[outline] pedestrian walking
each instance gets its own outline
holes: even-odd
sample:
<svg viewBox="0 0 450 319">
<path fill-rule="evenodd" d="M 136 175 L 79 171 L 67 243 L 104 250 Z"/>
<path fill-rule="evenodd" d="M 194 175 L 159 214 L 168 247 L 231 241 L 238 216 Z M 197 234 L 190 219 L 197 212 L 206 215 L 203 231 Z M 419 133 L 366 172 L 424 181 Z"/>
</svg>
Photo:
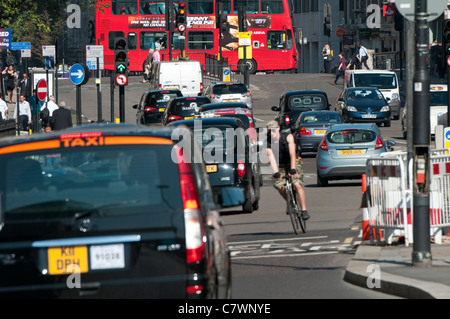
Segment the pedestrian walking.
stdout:
<svg viewBox="0 0 450 319">
<path fill-rule="evenodd" d="M 1 73 L 6 76 L 6 82 L 5 80 L 6 88 L 6 89 L 8 93 L 8 103 L 12 103 L 12 100 L 13 92 L 16 86 L 16 79 L 18 78 L 17 74 L 14 70 L 13 66 L 11 65 L 10 65 Z"/>
<path fill-rule="evenodd" d="M 340 52 L 339 55 L 339 65 L 336 71 L 336 77 L 333 83 L 331 84 L 336 85 L 339 78 L 341 75 L 343 78 L 343 82 L 345 79 L 345 72 L 347 68 L 347 63 L 344 57 L 342 52 Z"/>
<path fill-rule="evenodd" d="M 52 117 L 50 121 L 52 125 L 52 130 L 63 130 L 67 128 L 72 127 L 72 117 L 71 112 L 70 110 L 66 108 L 66 104 L 63 100 L 58 104 L 59 108 L 57 110 L 53 111 Z"/>
<path fill-rule="evenodd" d="M 19 128 L 22 132 L 28 129 L 28 125 L 32 123 L 32 118 L 30 104 L 25 99 L 25 95 L 22 93 L 19 98 L 18 110 L 17 107 L 17 103 L 14 112 L 14 118 L 16 118 L 16 120 L 18 115 L 19 115 L 18 120 Z M 19 111 L 19 114 L 17 114 L 17 111 Z"/>
<path fill-rule="evenodd" d="M 153 62 L 157 62 L 161 61 L 160 49 L 160 45 L 159 47 L 156 47 L 156 49 L 153 53 L 152 56 L 152 60 Z"/>
<path fill-rule="evenodd" d="M 364 65 L 366 69 L 370 70 L 370 69 L 367 63 L 368 58 L 369 58 L 367 49 L 364 47 L 362 43 L 360 43 L 359 46 L 359 51 L 358 56 L 359 54 L 359 59 L 361 66 Z"/>
<path fill-rule="evenodd" d="M 40 132 L 41 130 L 41 122 L 38 116 L 39 112 L 37 111 L 40 110 L 42 102 L 38 98 L 36 89 L 34 89 L 32 93 L 32 96 L 28 98 L 28 101 L 30 105 L 31 109 L 33 126 L 33 131 L 36 132 Z"/>
<path fill-rule="evenodd" d="M 151 68 L 152 66 L 154 49 L 150 48 L 146 59 L 144 62 L 144 78 L 142 82 L 145 83 L 149 81 L 150 81 L 151 72 Z"/>
<path fill-rule="evenodd" d="M 322 53 L 324 61 L 324 73 L 331 73 L 331 62 L 333 59 L 333 57 L 331 53 L 331 49 L 328 43 L 323 47 L 322 52 Z"/>
<path fill-rule="evenodd" d="M 27 74 L 23 72 L 22 79 L 19 84 L 20 92 L 25 94 L 25 96 L 27 100 L 30 98 L 31 94 L 31 82 L 28 78 Z"/>
</svg>

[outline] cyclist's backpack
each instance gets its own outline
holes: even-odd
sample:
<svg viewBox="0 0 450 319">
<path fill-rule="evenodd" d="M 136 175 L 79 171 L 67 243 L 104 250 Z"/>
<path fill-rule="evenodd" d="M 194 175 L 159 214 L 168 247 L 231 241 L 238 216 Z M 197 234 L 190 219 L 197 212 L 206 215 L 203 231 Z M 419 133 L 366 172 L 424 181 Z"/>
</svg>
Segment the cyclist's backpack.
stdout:
<svg viewBox="0 0 450 319">
<path fill-rule="evenodd" d="M 40 119 L 45 122 L 48 122 L 49 120 L 49 111 L 47 107 L 45 107 L 40 113 Z"/>
</svg>

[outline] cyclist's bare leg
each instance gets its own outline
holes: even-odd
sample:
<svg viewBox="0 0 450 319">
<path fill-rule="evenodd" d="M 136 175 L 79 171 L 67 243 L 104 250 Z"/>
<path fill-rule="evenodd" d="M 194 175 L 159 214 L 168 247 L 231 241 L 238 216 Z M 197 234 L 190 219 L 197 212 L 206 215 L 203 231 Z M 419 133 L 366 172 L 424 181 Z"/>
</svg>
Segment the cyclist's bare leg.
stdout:
<svg viewBox="0 0 450 319">
<path fill-rule="evenodd" d="M 300 184 L 296 183 L 294 183 L 295 189 L 296 187 L 296 192 L 299 204 L 302 211 L 307 210 L 306 205 L 306 196 L 303 188 Z"/>
<path fill-rule="evenodd" d="M 285 188 L 286 187 L 282 186 L 278 188 L 278 190 L 279 194 L 283 197 L 284 200 L 288 200 L 287 199 Z"/>
</svg>

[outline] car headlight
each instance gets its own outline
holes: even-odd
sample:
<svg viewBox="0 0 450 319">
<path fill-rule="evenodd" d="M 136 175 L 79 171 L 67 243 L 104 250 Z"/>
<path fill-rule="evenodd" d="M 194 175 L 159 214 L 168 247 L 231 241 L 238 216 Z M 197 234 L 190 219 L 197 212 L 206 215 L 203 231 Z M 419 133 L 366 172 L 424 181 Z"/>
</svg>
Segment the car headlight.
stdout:
<svg viewBox="0 0 450 319">
<path fill-rule="evenodd" d="M 396 102 L 400 101 L 399 100 L 399 95 L 397 93 L 393 93 L 391 99 L 390 98 L 389 103 Z"/>
<path fill-rule="evenodd" d="M 353 106 L 347 106 L 347 111 L 356 112 L 357 112 L 357 109 Z"/>
<path fill-rule="evenodd" d="M 390 111 L 390 107 L 387 105 L 385 106 L 383 106 L 380 111 L 381 112 L 386 112 Z"/>
</svg>

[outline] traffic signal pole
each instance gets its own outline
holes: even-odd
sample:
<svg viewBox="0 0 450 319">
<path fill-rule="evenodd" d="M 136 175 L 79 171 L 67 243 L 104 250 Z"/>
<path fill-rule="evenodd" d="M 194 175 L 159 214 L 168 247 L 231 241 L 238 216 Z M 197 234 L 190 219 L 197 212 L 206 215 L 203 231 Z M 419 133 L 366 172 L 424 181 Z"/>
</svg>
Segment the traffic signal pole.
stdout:
<svg viewBox="0 0 450 319">
<path fill-rule="evenodd" d="M 429 158 L 430 136 L 430 111 L 429 107 L 430 103 L 430 97 L 429 93 L 430 83 L 430 78 L 427 66 L 427 60 L 429 53 L 428 37 L 427 6 L 427 0 L 416 0 L 415 22 L 416 28 L 416 42 L 415 71 L 413 82 L 413 142 L 414 157 L 413 170 L 414 174 L 413 179 L 413 243 L 412 262 L 413 266 L 424 267 L 431 267 L 430 228 L 429 189 Z"/>
</svg>

